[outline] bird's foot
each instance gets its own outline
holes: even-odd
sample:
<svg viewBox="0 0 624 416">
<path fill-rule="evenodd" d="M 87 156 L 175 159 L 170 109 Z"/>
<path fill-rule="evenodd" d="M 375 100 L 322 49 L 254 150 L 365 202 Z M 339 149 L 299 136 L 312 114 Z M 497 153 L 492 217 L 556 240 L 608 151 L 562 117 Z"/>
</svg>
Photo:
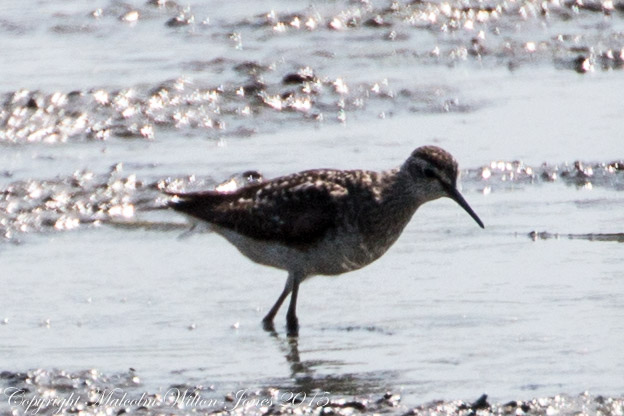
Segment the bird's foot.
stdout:
<svg viewBox="0 0 624 416">
<path fill-rule="evenodd" d="M 270 319 L 264 318 L 262 321 L 262 325 L 264 330 L 268 332 L 274 333 L 276 332 L 275 329 L 274 324 L 272 319 Z"/>
<path fill-rule="evenodd" d="M 298 319 L 294 317 L 287 316 L 287 335 L 291 337 L 297 337 L 299 328 Z"/>
</svg>

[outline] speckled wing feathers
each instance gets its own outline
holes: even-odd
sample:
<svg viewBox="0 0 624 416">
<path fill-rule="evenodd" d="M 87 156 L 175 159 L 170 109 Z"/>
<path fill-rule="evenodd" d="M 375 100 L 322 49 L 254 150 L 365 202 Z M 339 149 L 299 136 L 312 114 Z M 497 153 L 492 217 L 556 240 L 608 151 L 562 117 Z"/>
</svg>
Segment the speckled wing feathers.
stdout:
<svg viewBox="0 0 624 416">
<path fill-rule="evenodd" d="M 311 244 L 323 237 L 329 227 L 335 227 L 338 207 L 349 193 L 347 185 L 352 183 L 352 172 L 323 170 L 304 172 L 245 187 L 230 193 L 223 193 L 212 191 L 182 194 L 178 195 L 178 201 L 171 202 L 170 207 L 197 218 L 259 240 L 275 240 L 290 244 L 300 245 Z"/>
</svg>

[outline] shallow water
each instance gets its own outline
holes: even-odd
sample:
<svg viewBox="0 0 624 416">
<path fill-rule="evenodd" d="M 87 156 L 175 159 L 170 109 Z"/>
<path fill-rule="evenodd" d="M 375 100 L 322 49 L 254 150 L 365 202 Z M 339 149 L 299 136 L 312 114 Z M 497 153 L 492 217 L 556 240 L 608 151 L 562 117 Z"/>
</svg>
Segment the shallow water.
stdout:
<svg viewBox="0 0 624 416">
<path fill-rule="evenodd" d="M 0 65 L 0 146 L 0 258 L 4 296 L 0 306 L 0 372 L 0 387 L 11 386 L 13 374 L 41 368 L 72 372 L 81 380 L 94 368 L 113 387 L 163 394 L 171 385 L 202 386 L 202 396 L 220 398 L 237 390 L 327 391 L 335 398 L 396 392 L 407 407 L 435 400 L 473 400 L 486 392 L 494 403 L 584 392 L 616 397 L 624 388 L 624 308 L 619 301 L 622 295 L 624 174 L 620 123 L 622 79 L 618 54 L 622 49 L 620 6 L 499 2 L 490 9 L 466 3 L 273 3 L 232 9 L 207 3 L 160 8 L 140 2 L 73 2 L 44 6 L 28 2 L 6 8 L 0 20 L 6 58 Z M 283 311 L 276 319 L 277 337 L 263 332 L 259 321 L 281 290 L 286 273 L 252 264 L 217 235 L 207 233 L 184 236 L 184 219 L 163 209 L 158 185 L 209 188 L 235 174 L 255 168 L 267 177 L 318 167 L 386 169 L 400 164 L 415 147 L 432 142 L 450 151 L 461 163 L 463 193 L 487 226 L 483 231 L 450 200 L 423 205 L 391 252 L 367 268 L 335 278 L 317 277 L 303 284 L 298 311 L 302 330 L 297 342 L 285 338 Z"/>
</svg>

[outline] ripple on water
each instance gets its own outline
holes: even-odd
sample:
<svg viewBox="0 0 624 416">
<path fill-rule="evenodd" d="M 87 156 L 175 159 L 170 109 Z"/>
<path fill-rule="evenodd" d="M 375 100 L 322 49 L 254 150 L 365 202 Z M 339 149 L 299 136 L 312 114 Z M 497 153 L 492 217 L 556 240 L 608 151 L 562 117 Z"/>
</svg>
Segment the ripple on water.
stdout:
<svg viewBox="0 0 624 416">
<path fill-rule="evenodd" d="M 290 122 L 344 122 L 351 113 L 376 117 L 381 113 L 400 112 L 402 108 L 420 112 L 471 112 L 473 108 L 469 103 L 458 105 L 457 93 L 437 86 L 433 91 L 427 87 L 399 90 L 385 79 L 362 82 L 348 82 L 342 78 L 317 75 L 315 70 L 306 66 L 280 76 L 272 84 L 259 74 L 260 65 L 247 62 L 230 64 L 234 69 L 246 73 L 245 80 L 210 86 L 184 78 L 167 81 L 154 85 L 133 86 L 120 90 L 100 88 L 86 91 L 58 92 L 49 93 L 24 89 L 4 94 L 0 111 L 0 143 L 63 143 L 69 141 L 103 141 L 111 138 L 149 140 L 155 139 L 159 129 L 202 130 L 214 138 L 232 135 L 244 137 L 256 132 L 258 125 L 254 118 L 261 115 L 267 125 Z M 194 67 L 214 64 L 193 62 L 189 66 Z"/>
<path fill-rule="evenodd" d="M 106 38 L 112 28 L 162 20 L 166 39 L 174 43 L 185 36 L 192 36 L 208 43 L 223 43 L 224 51 L 243 49 L 265 51 L 262 59 L 250 54 L 220 53 L 206 60 L 196 56 L 185 56 L 179 67 L 196 73 L 197 79 L 174 76 L 171 80 L 134 83 L 116 88 L 93 87 L 75 90 L 47 91 L 20 89 L 4 94 L 0 110 L 0 143 L 62 143 L 72 140 L 99 141 L 111 138 L 153 140 L 161 129 L 200 129 L 214 138 L 226 135 L 248 135 L 257 133 L 257 117 L 262 115 L 264 131 L 287 122 L 342 122 L 359 117 L 385 117 L 405 110 L 419 112 L 473 112 L 479 104 L 468 101 L 449 88 L 439 87 L 434 90 L 419 85 L 412 75 L 415 64 L 453 66 L 472 61 L 479 67 L 507 67 L 513 70 L 520 66 L 552 63 L 555 67 L 585 73 L 598 69 L 615 70 L 624 67 L 624 41 L 616 19 L 624 8 L 620 2 L 540 2 L 536 0 L 468 4 L 458 0 L 444 2 L 396 2 L 391 5 L 374 3 L 321 5 L 299 11 L 282 12 L 275 10 L 243 17 L 229 15 L 216 22 L 208 19 L 208 10 L 197 11 L 170 1 L 145 4 L 135 9 L 123 4 L 112 4 L 88 13 L 60 13 L 55 15 L 50 29 L 55 36 L 66 37 L 80 34 Z M 367 71 L 353 72 L 353 67 L 385 61 L 402 67 L 400 72 L 386 67 L 370 73 L 384 73 L 382 77 L 371 76 Z M 0 30 L 12 32 L 19 26 L 28 34 L 33 29 L 22 23 L 2 20 Z M 311 38 L 324 47 L 306 52 Z"/>
</svg>

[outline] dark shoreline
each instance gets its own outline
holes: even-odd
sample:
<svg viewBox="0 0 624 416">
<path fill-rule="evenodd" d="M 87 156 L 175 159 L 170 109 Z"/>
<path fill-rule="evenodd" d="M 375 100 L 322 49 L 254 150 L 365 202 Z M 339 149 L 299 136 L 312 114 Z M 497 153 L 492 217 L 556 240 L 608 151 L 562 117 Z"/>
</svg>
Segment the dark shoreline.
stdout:
<svg viewBox="0 0 624 416">
<path fill-rule="evenodd" d="M 504 403 L 490 403 L 486 393 L 473 401 L 455 400 L 436 400 L 412 407 L 403 405 L 401 395 L 393 393 L 347 396 L 318 392 L 296 393 L 270 387 L 259 389 L 243 389 L 220 396 L 212 387 L 177 384 L 157 393 L 145 391 L 138 376 L 132 368 L 128 373 L 106 376 L 93 369 L 74 373 L 61 370 L 38 370 L 25 372 L 0 371 L 0 413 L 18 415 L 93 414 L 119 415 L 128 414 L 155 415 L 167 414 L 172 415 L 198 414 L 251 415 L 319 414 L 326 415 L 375 414 L 410 415 L 524 415 L 583 414 L 621 415 L 624 411 L 624 396 L 609 397 L 585 392 L 577 395 L 560 394 L 550 397 L 514 400 Z"/>
</svg>

